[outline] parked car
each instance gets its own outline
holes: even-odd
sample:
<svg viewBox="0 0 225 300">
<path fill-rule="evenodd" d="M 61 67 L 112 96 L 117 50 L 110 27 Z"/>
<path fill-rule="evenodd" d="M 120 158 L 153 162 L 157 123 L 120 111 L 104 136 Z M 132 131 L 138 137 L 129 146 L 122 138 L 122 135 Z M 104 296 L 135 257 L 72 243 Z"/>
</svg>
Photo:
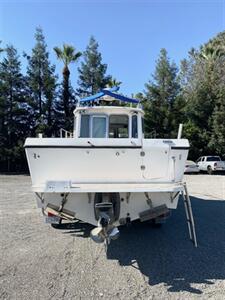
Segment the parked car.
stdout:
<svg viewBox="0 0 225 300">
<path fill-rule="evenodd" d="M 188 160 L 187 159 L 185 166 L 184 174 L 185 173 L 190 173 L 188 174 L 193 173 L 195 173 L 196 174 L 200 172 L 200 170 L 196 163 L 194 161 Z"/>
<path fill-rule="evenodd" d="M 216 171 L 225 171 L 225 162 L 221 160 L 222 159 L 218 156 L 201 156 L 196 162 L 200 170 L 201 171 L 205 171 L 209 173 L 207 174 L 211 174 Z"/>
</svg>

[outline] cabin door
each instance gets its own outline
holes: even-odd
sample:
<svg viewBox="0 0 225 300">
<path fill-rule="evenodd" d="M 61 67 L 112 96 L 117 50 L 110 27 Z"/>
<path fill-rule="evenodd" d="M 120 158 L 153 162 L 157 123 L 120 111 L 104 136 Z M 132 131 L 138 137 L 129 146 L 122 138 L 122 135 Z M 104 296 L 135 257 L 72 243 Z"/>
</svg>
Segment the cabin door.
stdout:
<svg viewBox="0 0 225 300">
<path fill-rule="evenodd" d="M 158 180 L 165 180 L 168 178 L 169 170 L 169 162 L 170 148 L 169 144 L 163 142 L 159 140 L 143 140 L 143 152 L 142 156 L 143 160 L 142 161 L 143 163 L 142 168 L 143 172 L 143 176 L 145 179 Z"/>
</svg>

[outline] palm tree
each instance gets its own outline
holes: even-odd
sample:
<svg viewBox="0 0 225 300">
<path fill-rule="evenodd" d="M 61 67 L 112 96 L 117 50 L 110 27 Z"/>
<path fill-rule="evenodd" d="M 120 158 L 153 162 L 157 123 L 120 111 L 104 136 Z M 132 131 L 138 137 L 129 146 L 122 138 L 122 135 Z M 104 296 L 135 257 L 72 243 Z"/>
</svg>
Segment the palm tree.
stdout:
<svg viewBox="0 0 225 300">
<path fill-rule="evenodd" d="M 80 51 L 76 52 L 75 48 L 71 45 L 63 44 L 63 48 L 55 47 L 54 46 L 54 50 L 56 54 L 58 59 L 62 61 L 64 65 L 62 72 L 63 76 L 63 99 L 64 109 L 66 120 L 67 122 L 70 115 L 69 102 L 70 95 L 69 84 L 69 80 L 70 74 L 69 65 L 72 63 L 77 62 L 77 61 L 82 54 Z"/>
<path fill-rule="evenodd" d="M 113 86 L 118 86 L 123 82 L 119 81 L 118 81 L 114 78 L 110 78 L 107 84 L 107 87 L 110 88 L 115 87 Z"/>
</svg>

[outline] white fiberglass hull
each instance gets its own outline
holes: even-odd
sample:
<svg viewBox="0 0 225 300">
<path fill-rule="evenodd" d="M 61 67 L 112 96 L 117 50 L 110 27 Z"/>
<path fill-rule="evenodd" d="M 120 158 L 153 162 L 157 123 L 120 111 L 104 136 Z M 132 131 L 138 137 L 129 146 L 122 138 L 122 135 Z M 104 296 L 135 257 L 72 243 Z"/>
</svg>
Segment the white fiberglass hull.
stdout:
<svg viewBox="0 0 225 300">
<path fill-rule="evenodd" d="M 97 226 L 98 220 L 96 220 L 94 212 L 94 193 L 72 193 L 68 195 L 67 201 L 64 207 L 64 211 L 69 212 L 74 214 L 75 218 L 96 226 Z M 119 219 L 113 224 L 117 226 L 123 224 L 123 220 L 126 220 L 126 218 L 129 218 L 131 222 L 140 218 L 139 214 L 144 211 L 148 210 L 149 208 L 146 197 L 144 193 L 120 193 L 120 212 Z M 153 206 L 156 207 L 165 204 L 170 209 L 174 209 L 177 207 L 178 197 L 179 197 L 178 192 L 168 193 L 170 192 L 159 192 L 157 193 L 148 193 L 148 196 L 151 198 Z M 62 193 L 49 193 L 43 195 L 44 199 L 44 202 L 41 202 L 39 197 L 37 197 L 38 207 L 46 209 L 48 205 L 58 208 L 60 207 L 62 200 Z"/>
<path fill-rule="evenodd" d="M 184 169 L 189 147 L 188 141 L 183 139 L 175 140 L 145 139 L 141 140 L 135 139 L 122 139 L 118 140 L 110 139 L 94 139 L 32 138 L 28 138 L 25 143 L 26 153 L 32 180 L 33 190 L 36 192 L 40 207 L 44 209 L 50 204 L 59 209 L 66 194 L 67 199 L 64 205 L 65 210 L 73 213 L 77 219 L 96 225 L 97 221 L 95 217 L 94 208 L 94 197 L 95 193 L 119 193 L 120 201 L 120 213 L 117 223 L 123 219 L 129 217 L 131 221 L 139 218 L 140 213 L 148 209 L 149 205 L 147 199 L 149 197 L 154 207 L 164 204 L 170 209 L 174 209 L 177 207 L 178 195 L 180 189 L 176 189 L 176 185 L 182 181 Z"/>
</svg>

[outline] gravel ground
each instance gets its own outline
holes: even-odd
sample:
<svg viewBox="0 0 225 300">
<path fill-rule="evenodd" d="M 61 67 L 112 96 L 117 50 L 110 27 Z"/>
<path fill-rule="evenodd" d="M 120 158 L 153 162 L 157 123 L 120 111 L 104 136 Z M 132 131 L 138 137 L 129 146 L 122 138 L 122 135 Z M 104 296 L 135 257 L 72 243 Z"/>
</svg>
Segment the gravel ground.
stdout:
<svg viewBox="0 0 225 300">
<path fill-rule="evenodd" d="M 33 196 L 30 190 L 31 184 L 29 176 L 5 176 L 1 175 L 0 181 L 0 299 L 111 299 L 225 299 L 225 176 L 213 175 L 193 175 L 185 176 L 192 199 L 192 204 L 196 225 L 199 248 L 194 248 L 188 237 L 187 225 L 185 221 L 183 204 L 180 200 L 178 209 L 174 211 L 171 218 L 160 229 L 136 222 L 130 227 L 121 229 L 121 236 L 117 241 L 113 241 L 106 254 L 103 244 L 96 244 L 88 238 L 91 226 L 81 222 L 70 224 L 64 224 L 61 229 L 55 229 L 43 222 Z"/>
</svg>

